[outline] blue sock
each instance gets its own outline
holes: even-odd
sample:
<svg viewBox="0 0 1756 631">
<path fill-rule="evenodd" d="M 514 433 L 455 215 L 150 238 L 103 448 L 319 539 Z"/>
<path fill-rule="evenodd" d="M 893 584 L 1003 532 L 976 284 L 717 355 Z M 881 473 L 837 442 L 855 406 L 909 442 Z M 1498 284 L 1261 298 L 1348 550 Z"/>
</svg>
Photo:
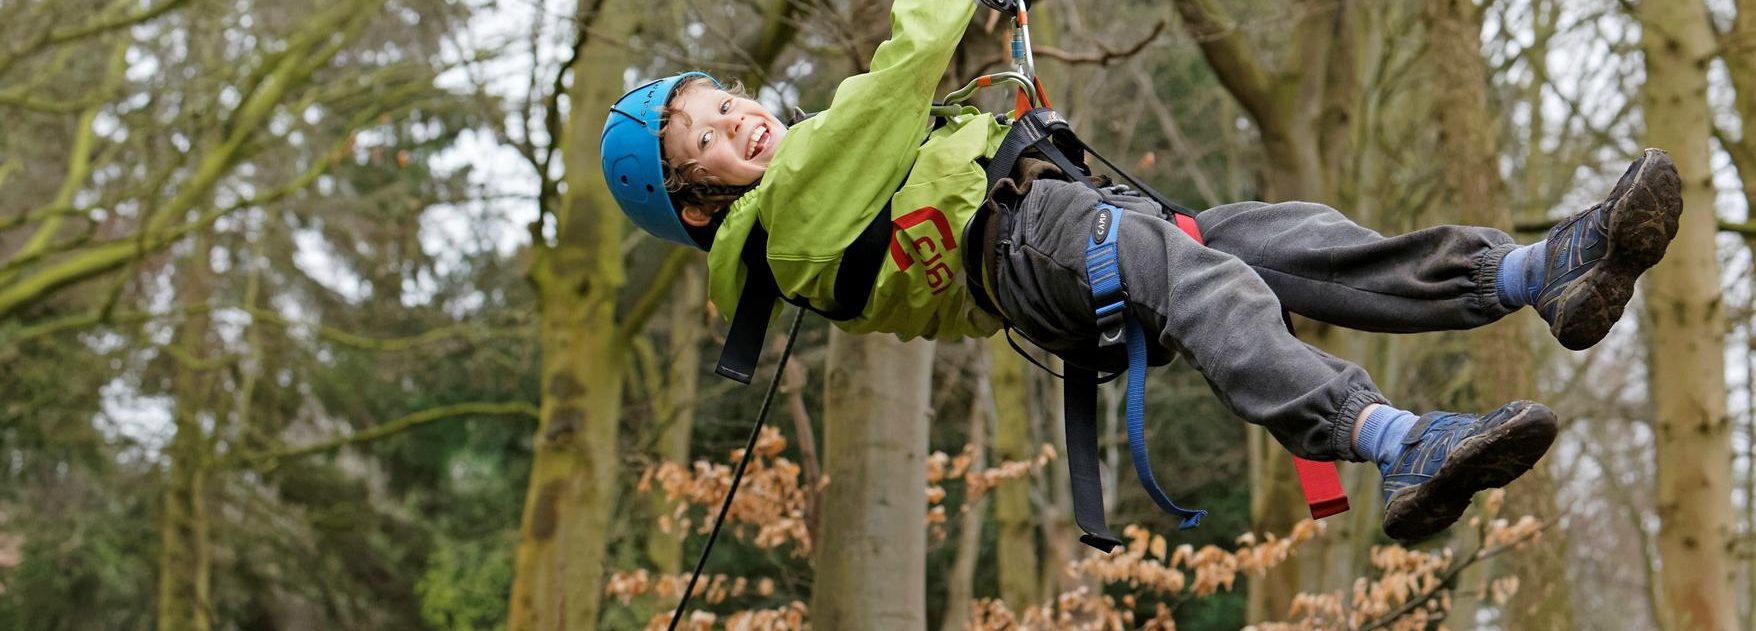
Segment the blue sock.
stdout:
<svg viewBox="0 0 1756 631">
<path fill-rule="evenodd" d="M 1381 404 L 1370 413 L 1362 422 L 1355 447 L 1358 454 L 1383 467 L 1395 461 L 1402 451 L 1402 442 L 1408 432 L 1418 420 L 1417 416 L 1407 411 Z"/>
<path fill-rule="evenodd" d="M 1508 252 L 1502 262 L 1497 275 L 1496 290 L 1500 302 L 1509 308 L 1515 308 L 1535 303 L 1541 288 L 1542 269 L 1546 256 L 1546 239 L 1533 244 L 1520 247 Z"/>
</svg>

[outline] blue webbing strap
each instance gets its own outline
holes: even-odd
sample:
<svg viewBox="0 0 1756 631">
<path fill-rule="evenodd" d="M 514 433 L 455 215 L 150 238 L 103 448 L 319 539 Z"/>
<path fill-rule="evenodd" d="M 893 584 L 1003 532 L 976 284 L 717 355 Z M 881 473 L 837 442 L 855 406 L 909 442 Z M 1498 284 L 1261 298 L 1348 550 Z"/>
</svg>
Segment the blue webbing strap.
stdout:
<svg viewBox="0 0 1756 631">
<path fill-rule="evenodd" d="M 1125 342 L 1128 356 L 1127 419 L 1130 450 L 1140 484 L 1163 511 L 1182 518 L 1180 529 L 1197 527 L 1207 511 L 1186 509 L 1176 505 L 1157 484 L 1149 463 L 1144 430 L 1145 386 L 1148 359 L 1145 334 L 1138 321 L 1127 314 L 1127 293 L 1120 275 L 1117 236 L 1124 209 L 1100 201 L 1095 214 L 1086 252 L 1087 275 L 1096 307 L 1100 346 L 1110 346 L 1120 341 Z"/>
<path fill-rule="evenodd" d="M 1154 501 L 1163 511 L 1182 518 L 1180 529 L 1189 529 L 1198 526 L 1207 511 L 1199 509 L 1186 509 L 1175 504 L 1157 484 L 1149 463 L 1144 430 L 1144 409 L 1145 375 L 1147 367 L 1147 354 L 1144 332 L 1138 321 L 1133 318 L 1125 318 L 1126 324 L 1127 352 L 1129 357 L 1128 386 L 1126 397 L 1129 441 L 1131 454 L 1140 483 Z"/>
</svg>

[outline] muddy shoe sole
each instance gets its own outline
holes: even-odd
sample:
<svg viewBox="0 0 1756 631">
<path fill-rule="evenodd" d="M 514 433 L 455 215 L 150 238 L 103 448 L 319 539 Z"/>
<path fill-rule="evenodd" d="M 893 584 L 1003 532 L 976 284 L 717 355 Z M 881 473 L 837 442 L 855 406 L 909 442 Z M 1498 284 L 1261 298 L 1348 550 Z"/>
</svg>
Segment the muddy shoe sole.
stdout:
<svg viewBox="0 0 1756 631">
<path fill-rule="evenodd" d="M 1400 542 L 1413 543 L 1430 537 L 1446 529 L 1459 518 L 1479 491 L 1505 486 L 1533 467 L 1548 450 L 1558 433 L 1558 424 L 1552 409 L 1533 403 L 1497 427 L 1460 441 L 1434 476 L 1425 483 L 1397 490 L 1387 502 L 1383 526 L 1387 535 Z"/>
<path fill-rule="evenodd" d="M 1603 258 L 1562 293 L 1551 332 L 1564 347 L 1573 350 L 1584 350 L 1602 340 L 1621 317 L 1640 276 L 1663 258 L 1668 245 L 1677 233 L 1682 206 L 1679 177 L 1672 161 L 1663 150 L 1645 149 L 1645 158 L 1629 189 L 1610 210 L 1607 249 Z"/>
</svg>

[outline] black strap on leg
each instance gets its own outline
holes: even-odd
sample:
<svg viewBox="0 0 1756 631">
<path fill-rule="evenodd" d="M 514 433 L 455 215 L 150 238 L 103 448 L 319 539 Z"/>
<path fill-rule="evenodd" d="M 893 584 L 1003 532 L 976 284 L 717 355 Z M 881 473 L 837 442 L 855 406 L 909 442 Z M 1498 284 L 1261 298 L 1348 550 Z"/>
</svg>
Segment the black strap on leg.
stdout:
<svg viewBox="0 0 1756 631">
<path fill-rule="evenodd" d="M 1066 364 L 1064 398 L 1065 426 L 1075 521 L 1082 531 L 1081 542 L 1106 553 L 1122 543 L 1107 527 L 1099 466 L 1098 437 L 1096 418 L 1097 403 L 1096 396 L 1098 382 L 1095 371 Z"/>
</svg>

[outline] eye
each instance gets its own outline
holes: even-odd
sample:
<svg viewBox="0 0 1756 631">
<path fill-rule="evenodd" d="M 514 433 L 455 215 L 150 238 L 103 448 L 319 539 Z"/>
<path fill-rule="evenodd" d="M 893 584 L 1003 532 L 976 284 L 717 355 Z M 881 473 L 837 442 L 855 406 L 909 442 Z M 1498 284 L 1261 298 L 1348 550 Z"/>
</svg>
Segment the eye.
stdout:
<svg viewBox="0 0 1756 631">
<path fill-rule="evenodd" d="M 700 148 L 705 148 L 713 137 L 713 133 L 710 129 L 709 131 L 704 131 L 701 137 L 700 144 Z"/>
<path fill-rule="evenodd" d="M 728 113 L 731 108 L 732 103 L 732 99 L 726 99 L 721 105 L 719 110 L 722 115 Z"/>
</svg>

